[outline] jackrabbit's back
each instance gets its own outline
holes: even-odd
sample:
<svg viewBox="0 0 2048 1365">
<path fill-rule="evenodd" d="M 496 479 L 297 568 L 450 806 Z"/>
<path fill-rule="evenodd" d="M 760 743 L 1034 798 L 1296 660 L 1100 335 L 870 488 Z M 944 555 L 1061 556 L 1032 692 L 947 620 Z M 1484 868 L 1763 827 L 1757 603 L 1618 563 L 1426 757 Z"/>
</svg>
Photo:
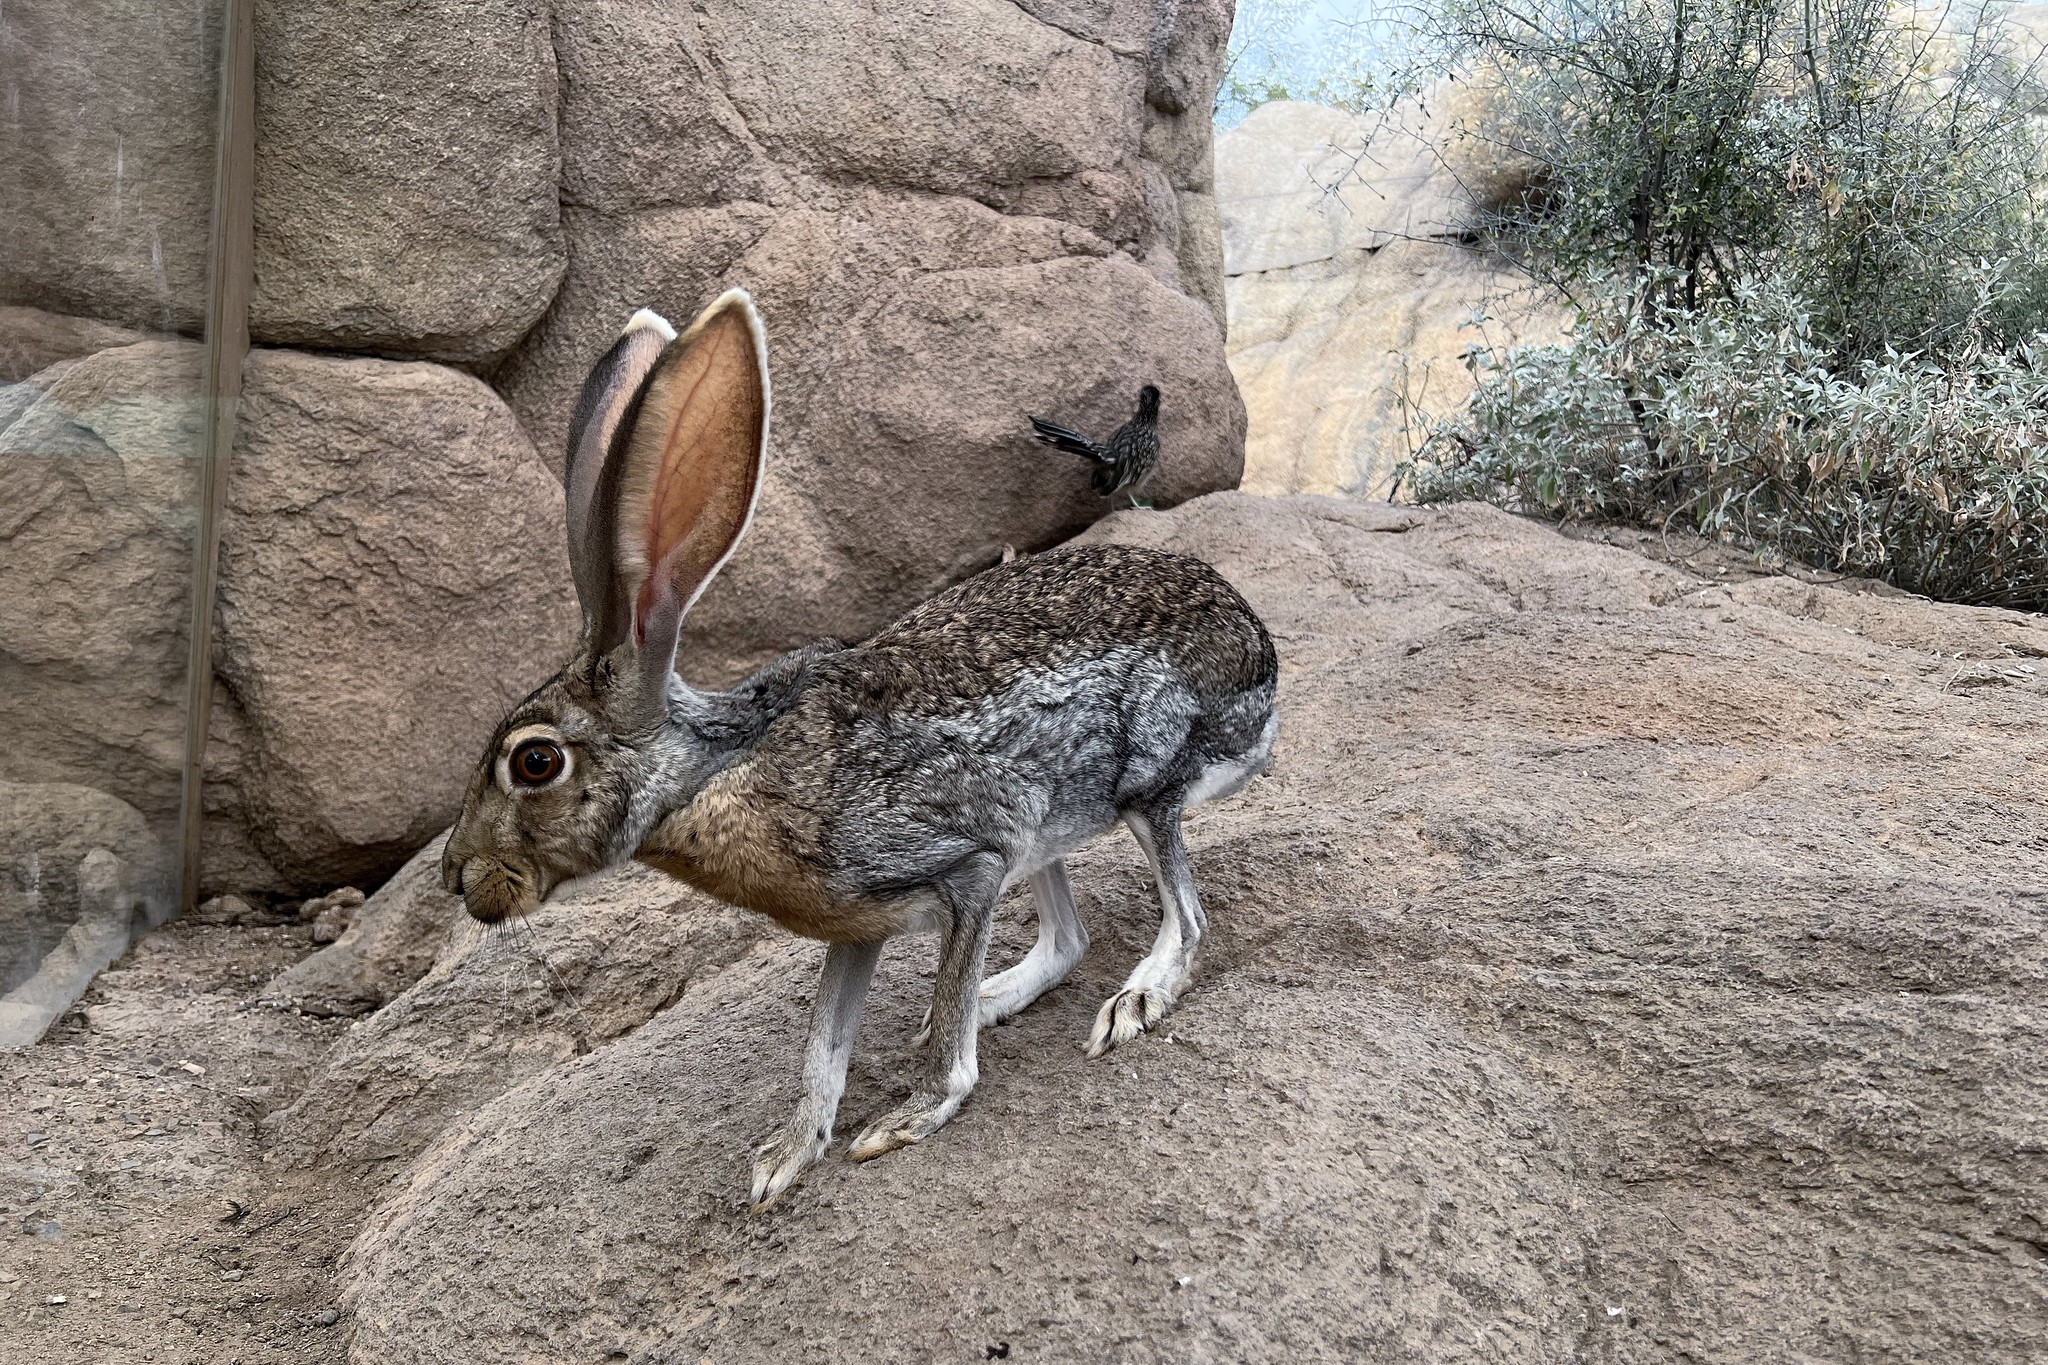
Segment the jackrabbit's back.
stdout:
<svg viewBox="0 0 2048 1365">
<path fill-rule="evenodd" d="M 1272 741 L 1276 664 L 1270 640 L 1257 617 L 1223 578 L 1200 561 L 1133 546 L 1068 548 L 995 568 L 918 608 L 862 645 L 822 659 L 807 694 L 773 726 L 731 779 L 758 809 L 770 809 L 835 895 L 857 902 L 924 881 L 962 858 L 995 852 L 1018 876 L 1115 823 L 1121 811 L 1168 789 L 1230 789 L 1262 764 Z"/>
<path fill-rule="evenodd" d="M 1271 684 L 1277 668 L 1271 641 L 1259 620 L 1235 589 L 1207 563 L 1186 556 L 1135 546 L 1101 545 L 1063 548 L 999 565 L 919 606 L 845 656 L 843 682 L 864 705 L 911 714 L 939 714 L 985 705 L 1027 674 L 1085 671 L 1092 664 L 1141 651 L 1168 665 L 1204 703 L 1220 703 Z"/>
</svg>

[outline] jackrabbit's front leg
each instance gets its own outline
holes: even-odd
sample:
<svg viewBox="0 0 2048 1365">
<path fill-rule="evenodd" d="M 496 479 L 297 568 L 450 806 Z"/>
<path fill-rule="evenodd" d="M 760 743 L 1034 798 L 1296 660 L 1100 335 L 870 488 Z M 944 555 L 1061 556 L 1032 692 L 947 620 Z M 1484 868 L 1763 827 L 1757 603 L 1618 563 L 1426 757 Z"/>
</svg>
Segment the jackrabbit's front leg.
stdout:
<svg viewBox="0 0 2048 1365">
<path fill-rule="evenodd" d="M 980 986 L 1002 869 L 993 859 L 986 860 L 992 867 L 975 864 L 971 870 L 956 875 L 941 891 L 951 915 L 944 934 L 929 1021 L 924 1066 L 916 1088 L 906 1101 L 870 1125 L 848 1148 L 848 1158 L 861 1162 L 919 1141 L 945 1124 L 957 1111 L 978 1081 L 977 1036 L 980 1023 Z"/>
<path fill-rule="evenodd" d="M 750 1200 L 757 1206 L 777 1196 L 827 1150 L 862 1009 L 881 950 L 881 944 L 835 944 L 829 945 L 814 1004 L 811 1029 L 804 1058 L 804 1092 L 789 1123 L 775 1136 L 756 1149 Z"/>
</svg>

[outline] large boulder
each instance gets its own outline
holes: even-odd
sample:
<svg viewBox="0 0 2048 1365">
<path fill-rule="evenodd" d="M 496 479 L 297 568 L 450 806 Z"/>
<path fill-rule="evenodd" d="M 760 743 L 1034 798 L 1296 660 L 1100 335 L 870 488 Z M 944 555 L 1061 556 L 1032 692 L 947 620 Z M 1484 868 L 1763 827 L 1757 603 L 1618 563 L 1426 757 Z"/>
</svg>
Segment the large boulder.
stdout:
<svg viewBox="0 0 2048 1365">
<path fill-rule="evenodd" d="M 139 6 L 128 0 L 31 0 L 0 9 L 0 72 L 4 72 L 6 133 L 0 146 L 0 301 L 156 330 L 196 332 L 204 314 L 217 92 L 219 6 Z"/>
<path fill-rule="evenodd" d="M 1423 509 L 1228 495 L 1110 520 L 1090 535 L 1180 549 L 1216 562 L 1269 621 L 1283 660 L 1281 741 L 1272 773 L 1187 822 L 1210 929 L 1191 990 L 1160 1030 L 1094 1063 L 1080 1052 L 1093 1011 L 1150 943 L 1159 913 L 1151 881 L 1129 840 L 1109 837 L 1071 860 L 1095 946 L 1069 983 L 982 1040 L 982 1083 L 957 1120 L 923 1144 L 864 1166 L 828 1160 L 766 1214 L 746 1210 L 747 1144 L 775 1128 L 793 1099 L 817 947 L 748 929 L 639 868 L 582 888 L 516 933 L 462 929 L 427 978 L 354 1029 L 276 1132 L 307 1178 L 391 1180 L 341 1269 L 353 1360 L 703 1359 L 1042 1357 L 1048 1359 L 1957 1359 L 2030 1362 L 2048 1325 L 2037 1262 L 2048 1190 L 2033 1134 L 2048 1102 L 2048 935 L 2048 746 L 2038 716 L 2048 635 L 2035 618 L 1770 578 L 1726 584 L 1475 506 Z M 907 1084 L 933 950 L 915 941 L 887 952 L 851 1072 L 843 1131 L 882 1111 Z M 1029 943 L 1028 913 L 1008 904 L 992 960 L 1009 961 Z"/>
<path fill-rule="evenodd" d="M 257 9 L 256 275 L 250 322 L 256 340 L 487 363 L 511 347 L 547 306 L 565 266 L 557 197 L 556 87 L 548 8 L 536 0 L 437 0 L 403 5 L 354 0 L 316 5 L 264 4 Z M 0 300 L 162 331 L 197 332 L 203 319 L 213 187 L 220 7 L 139 7 L 125 0 L 43 1 L 0 11 L 0 68 L 7 72 L 8 133 L 0 148 Z"/>
<path fill-rule="evenodd" d="M 268 3 L 257 8 L 256 269 L 249 324 L 257 341 L 488 364 L 510 349 L 546 309 L 567 266 L 558 205 L 557 84 L 548 5 L 541 0 L 324 0 L 320 4 Z"/>
<path fill-rule="evenodd" d="M 1430 420 L 1455 410 L 1474 388 L 1467 354 L 1522 341 L 1551 340 L 1563 331 L 1563 310 L 1524 274 L 1465 245 L 1476 209 L 1513 180 L 1515 170 L 1467 135 L 1479 96 L 1447 82 L 1424 99 L 1369 117 L 1291 100 L 1264 104 L 1216 141 L 1217 182 L 1228 284 L 1230 363 L 1249 412 L 1244 488 L 1260 493 L 1339 492 L 1382 498 L 1395 492 L 1396 468 L 1426 433 Z"/>
<path fill-rule="evenodd" d="M 648 304 L 682 320 L 728 285 L 749 287 L 767 319 L 776 394 L 774 446 L 760 514 L 747 547 L 693 614 L 688 669 L 711 677 L 821 633 L 861 634 L 1015 545 L 1036 548 L 1073 534 L 1103 512 L 1081 463 L 1033 444 L 1025 414 L 1050 415 L 1104 434 L 1129 415 L 1142 382 L 1163 387 L 1166 454 L 1152 496 L 1166 505 L 1239 480 L 1243 413 L 1224 363 L 1208 119 L 1229 8 L 1215 0 L 1160 9 L 1128 0 L 1086 8 L 949 3 L 848 24 L 835 4 L 726 1 L 691 10 L 578 0 L 555 15 L 562 76 L 562 171 L 570 268 L 557 301 L 494 379 L 544 453 L 556 462 L 582 375 L 634 308 Z"/>
<path fill-rule="evenodd" d="M 504 709 L 554 669 L 574 636 L 575 612 L 561 547 L 562 493 L 502 403 L 478 380 L 440 366 L 257 350 L 249 358 L 222 542 L 204 859 L 210 888 L 295 893 L 381 880 L 451 820 L 479 748 Z M 200 426 L 198 347 L 153 341 L 66 362 L 35 381 L 0 437 L 0 574 L 12 589 L 0 605 L 0 725 L 38 739 L 9 753 L 9 777 L 84 783 L 117 794 L 164 829 L 175 819 L 183 745 L 184 668 L 196 492 L 191 459 Z"/>
</svg>

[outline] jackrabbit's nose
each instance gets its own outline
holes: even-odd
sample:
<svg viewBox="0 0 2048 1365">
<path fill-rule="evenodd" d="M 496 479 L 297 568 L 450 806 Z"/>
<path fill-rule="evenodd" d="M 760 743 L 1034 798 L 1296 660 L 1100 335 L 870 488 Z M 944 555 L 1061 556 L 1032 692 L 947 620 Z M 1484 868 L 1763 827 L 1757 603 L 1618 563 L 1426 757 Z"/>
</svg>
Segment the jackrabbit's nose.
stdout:
<svg viewBox="0 0 2048 1365">
<path fill-rule="evenodd" d="M 495 923 L 511 916 L 529 913 L 538 907 L 540 900 L 537 879 L 497 858 L 473 855 L 462 864 L 458 874 L 459 890 L 469 914 L 482 923 Z"/>
<path fill-rule="evenodd" d="M 440 878 L 443 889 L 450 894 L 460 895 L 462 891 L 462 869 L 464 860 L 451 838 L 449 845 L 445 848 L 440 867 Z"/>
</svg>

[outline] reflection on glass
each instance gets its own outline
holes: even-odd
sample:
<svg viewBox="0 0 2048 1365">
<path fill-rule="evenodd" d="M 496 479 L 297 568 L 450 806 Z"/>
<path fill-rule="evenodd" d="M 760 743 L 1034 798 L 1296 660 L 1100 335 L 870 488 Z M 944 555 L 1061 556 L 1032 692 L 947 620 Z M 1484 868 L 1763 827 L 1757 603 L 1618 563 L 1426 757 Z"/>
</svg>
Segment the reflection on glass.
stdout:
<svg viewBox="0 0 2048 1365">
<path fill-rule="evenodd" d="M 31 1043 L 142 925 L 165 919 L 175 906 L 179 772 L 186 735 L 185 667 L 203 414 L 203 320 L 216 117 L 219 5 L 143 6 L 127 0 L 0 5 L 0 1046 Z"/>
</svg>

